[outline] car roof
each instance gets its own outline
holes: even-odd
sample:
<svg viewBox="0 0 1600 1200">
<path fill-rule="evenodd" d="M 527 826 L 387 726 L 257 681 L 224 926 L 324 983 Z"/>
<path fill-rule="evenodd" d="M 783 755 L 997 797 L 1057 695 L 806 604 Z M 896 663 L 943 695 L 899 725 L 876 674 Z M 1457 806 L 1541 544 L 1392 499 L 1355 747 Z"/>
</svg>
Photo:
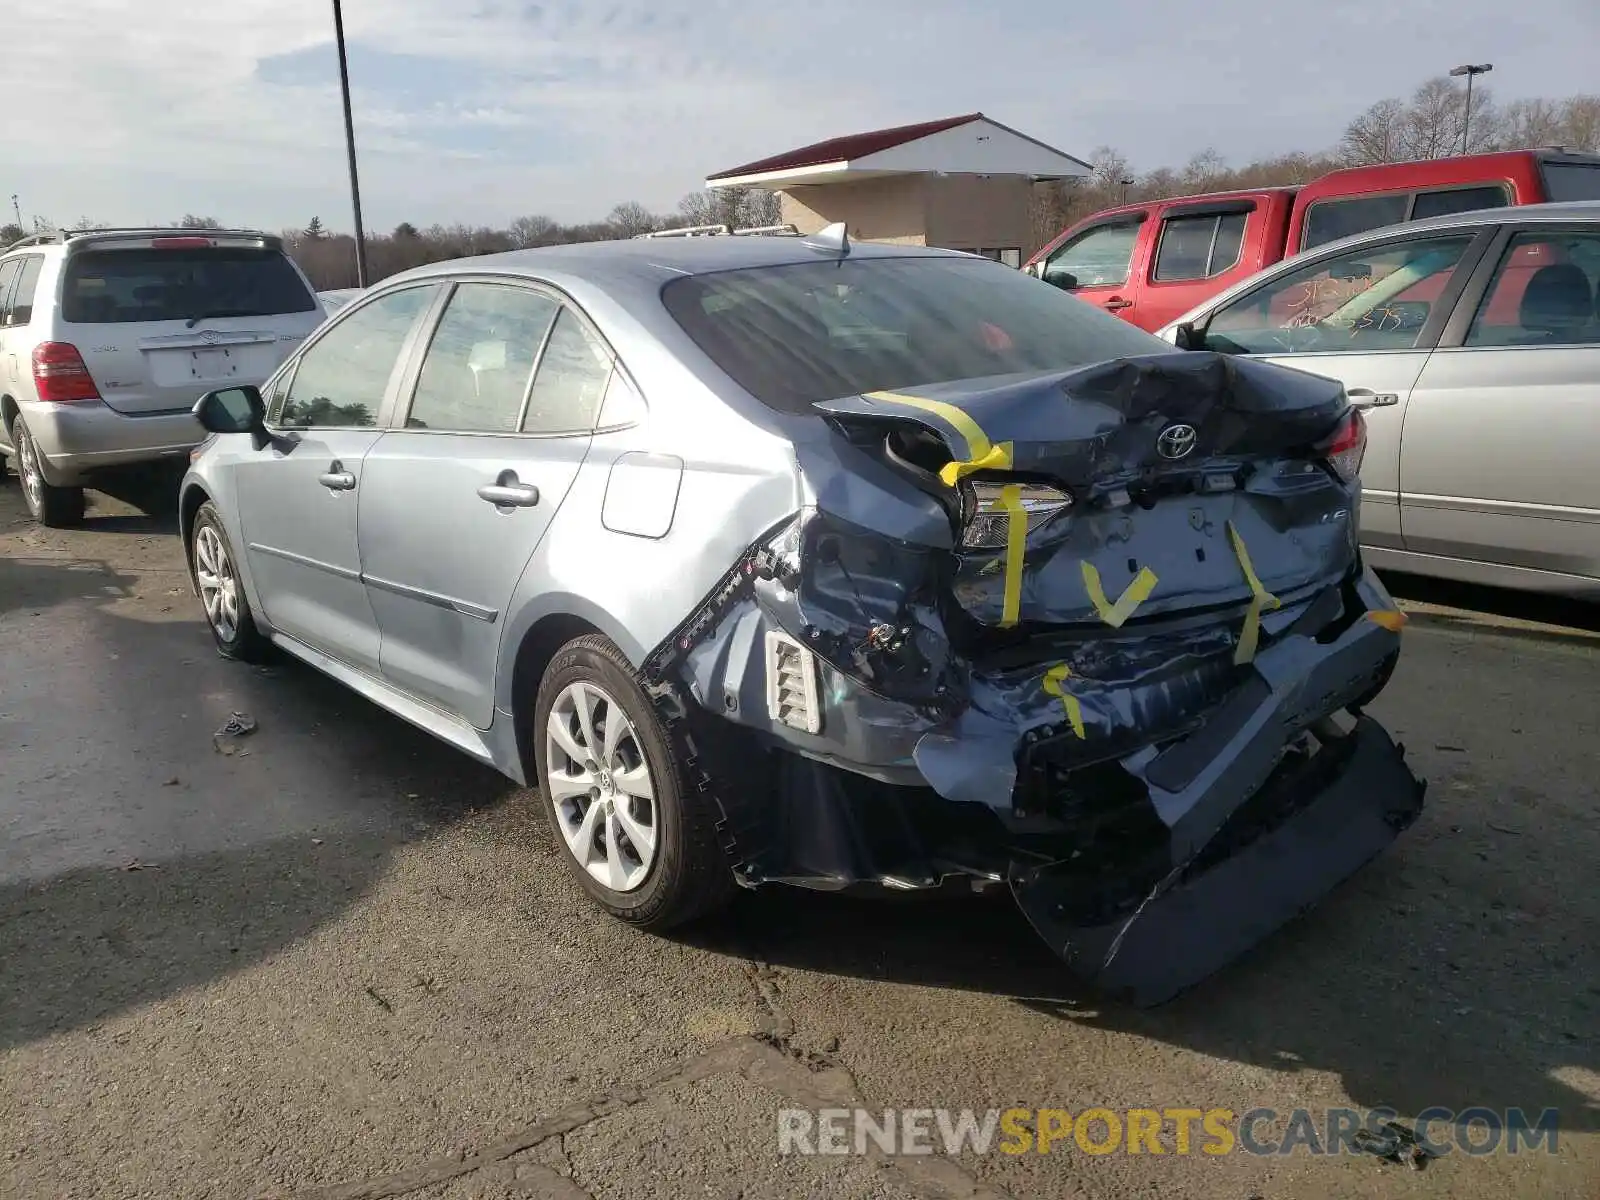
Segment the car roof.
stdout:
<svg viewBox="0 0 1600 1200">
<path fill-rule="evenodd" d="M 524 274 L 537 280 L 567 275 L 658 286 L 667 278 L 740 269 L 825 261 L 840 256 L 836 246 L 811 237 L 752 235 L 715 235 L 699 237 L 645 238 L 560 245 L 446 260 L 413 268 L 384 280 L 384 284 L 468 272 Z M 964 252 L 851 240 L 848 249 L 848 258 L 938 257 L 977 258 Z"/>
</svg>

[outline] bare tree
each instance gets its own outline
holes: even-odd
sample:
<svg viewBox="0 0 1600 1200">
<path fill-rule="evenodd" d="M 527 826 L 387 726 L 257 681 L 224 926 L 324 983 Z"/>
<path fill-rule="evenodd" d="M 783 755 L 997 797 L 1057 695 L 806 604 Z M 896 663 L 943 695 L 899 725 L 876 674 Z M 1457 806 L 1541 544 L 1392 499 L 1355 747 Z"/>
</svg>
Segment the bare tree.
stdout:
<svg viewBox="0 0 1600 1200">
<path fill-rule="evenodd" d="M 1600 153 L 1600 94 L 1585 94 L 1572 97 L 1562 103 L 1562 126 L 1559 143 L 1569 149 Z"/>
<path fill-rule="evenodd" d="M 186 214 L 181 220 L 174 223 L 174 227 L 186 229 L 223 229 L 222 223 L 217 218 Z"/>
<path fill-rule="evenodd" d="M 781 196 L 776 192 L 759 188 L 753 188 L 747 194 L 741 207 L 742 224 L 747 227 L 758 227 L 778 224 L 781 220 Z"/>
<path fill-rule="evenodd" d="M 560 241 L 558 223 L 551 218 L 543 215 L 529 215 L 516 218 L 511 223 L 508 230 L 511 240 L 515 247 L 522 249 L 554 244 Z"/>
<path fill-rule="evenodd" d="M 660 220 L 641 204 L 630 200 L 613 208 L 607 219 L 607 223 L 615 229 L 617 237 L 624 239 L 647 233 L 659 228 Z"/>
<path fill-rule="evenodd" d="M 1185 189 L 1200 190 L 1212 190 L 1220 186 L 1220 182 L 1230 173 L 1226 162 L 1216 149 L 1207 147 L 1195 155 L 1187 162 L 1178 176 Z"/>
<path fill-rule="evenodd" d="M 1399 161 L 1403 153 L 1401 149 L 1406 115 L 1406 106 L 1397 98 L 1389 98 L 1373 104 L 1346 127 L 1341 143 L 1343 156 L 1348 164 L 1354 166 L 1378 164 Z"/>
<path fill-rule="evenodd" d="M 719 222 L 718 209 L 719 200 L 718 191 L 708 190 L 690 192 L 681 198 L 678 205 L 679 211 L 688 226 L 708 225 Z"/>
</svg>

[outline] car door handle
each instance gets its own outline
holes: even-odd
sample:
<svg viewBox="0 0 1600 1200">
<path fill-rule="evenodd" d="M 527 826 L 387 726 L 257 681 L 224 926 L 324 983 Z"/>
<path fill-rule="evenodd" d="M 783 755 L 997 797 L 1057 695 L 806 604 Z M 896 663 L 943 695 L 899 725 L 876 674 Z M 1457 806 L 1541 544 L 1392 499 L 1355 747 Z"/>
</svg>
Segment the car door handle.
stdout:
<svg viewBox="0 0 1600 1200">
<path fill-rule="evenodd" d="M 1130 307 L 1132 307 L 1134 302 L 1118 297 L 1114 297 L 1104 302 L 1103 307 L 1110 311 L 1116 311 Z"/>
<path fill-rule="evenodd" d="M 481 486 L 476 492 L 480 498 L 499 507 L 532 507 L 538 505 L 540 494 L 536 486 L 513 481 Z"/>
<path fill-rule="evenodd" d="M 1353 408 L 1364 410 L 1380 407 L 1386 407 L 1398 405 L 1399 401 L 1398 393 L 1376 393 L 1369 389 L 1359 388 L 1347 389 L 1347 395 Z"/>
<path fill-rule="evenodd" d="M 322 486 L 334 491 L 353 490 L 356 486 L 357 481 L 353 473 L 343 470 L 340 464 L 336 463 L 328 471 L 319 475 L 318 480 Z"/>
</svg>

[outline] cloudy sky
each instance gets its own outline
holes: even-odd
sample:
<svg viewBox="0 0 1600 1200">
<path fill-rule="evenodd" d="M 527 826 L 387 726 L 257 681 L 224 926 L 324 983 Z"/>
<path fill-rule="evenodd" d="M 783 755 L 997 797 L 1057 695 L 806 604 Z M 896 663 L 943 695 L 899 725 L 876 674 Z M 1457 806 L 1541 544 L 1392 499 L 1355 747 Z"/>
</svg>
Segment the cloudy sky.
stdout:
<svg viewBox="0 0 1600 1200">
<path fill-rule="evenodd" d="M 1391 0 L 1387 3 L 1133 0 L 815 0 L 802 6 L 711 0 L 343 0 L 367 226 L 384 231 L 401 221 L 502 224 L 522 213 L 593 220 L 624 199 L 666 209 L 709 173 L 823 137 L 977 110 L 1081 157 L 1102 143 L 1120 147 L 1140 169 L 1176 164 L 1208 145 L 1232 159 L 1331 145 L 1356 111 L 1463 60 L 1496 64 L 1490 80 L 1500 98 L 1599 90 L 1600 2 L 1580 0 Z M 270 228 L 302 226 L 315 214 L 330 228 L 349 228 L 349 203 L 329 0 L 223 0 L 211 5 L 92 0 L 10 0 L 4 20 L 7 117 L 0 125 L 0 204 L 17 192 L 26 220 L 172 221 L 189 212 Z"/>
</svg>

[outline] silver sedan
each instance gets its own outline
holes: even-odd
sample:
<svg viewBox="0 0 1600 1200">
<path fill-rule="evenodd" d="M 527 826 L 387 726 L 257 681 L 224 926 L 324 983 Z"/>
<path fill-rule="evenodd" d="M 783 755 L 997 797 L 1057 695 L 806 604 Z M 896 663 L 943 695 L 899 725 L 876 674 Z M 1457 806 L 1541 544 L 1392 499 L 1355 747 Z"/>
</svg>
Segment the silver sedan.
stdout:
<svg viewBox="0 0 1600 1200">
<path fill-rule="evenodd" d="M 1030 921 L 1077 970 L 1147 1003 L 1165 999 L 1226 962 L 1381 852 L 1419 813 L 1423 790 L 1382 728 L 1360 712 L 1394 670 L 1403 618 L 1359 556 L 1354 533 L 1365 425 L 1338 385 L 1280 368 L 1175 352 L 1157 339 L 1001 265 L 953 252 L 852 244 L 840 226 L 815 237 L 699 237 L 564 247 L 431 265 L 384 281 L 336 313 L 264 387 L 217 390 L 196 406 L 210 437 L 181 488 L 181 534 L 217 648 L 231 658 L 284 650 L 542 794 L 540 804 L 574 877 L 606 911 L 642 926 L 665 927 L 707 911 L 742 885 L 1010 888 Z"/>
<path fill-rule="evenodd" d="M 1469 212 L 1374 231 L 1317 248 L 1259 273 L 1179 318 L 1157 335 L 1194 348 L 1267 360 L 1340 380 L 1367 416 L 1369 441 L 1363 468 L 1362 544 L 1374 565 L 1456 580 L 1600 599 L 1600 478 L 1595 449 L 1600 442 L 1600 201 Z"/>
</svg>

